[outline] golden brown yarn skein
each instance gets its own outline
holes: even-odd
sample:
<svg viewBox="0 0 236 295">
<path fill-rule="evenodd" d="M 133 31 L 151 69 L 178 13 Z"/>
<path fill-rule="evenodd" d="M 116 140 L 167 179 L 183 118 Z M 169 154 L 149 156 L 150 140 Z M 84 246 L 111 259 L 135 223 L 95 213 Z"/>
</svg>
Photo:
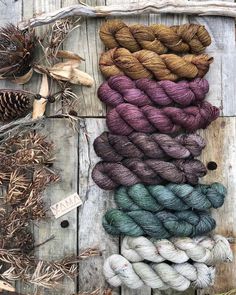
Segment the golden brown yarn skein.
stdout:
<svg viewBox="0 0 236 295">
<path fill-rule="evenodd" d="M 187 24 L 168 27 L 167 25 L 157 24 L 147 26 L 139 24 L 127 26 L 122 20 L 110 20 L 103 23 L 100 29 L 100 37 L 107 48 L 111 49 L 117 47 L 123 47 L 134 53 L 142 49 L 153 51 L 159 54 L 163 54 L 169 51 L 184 53 L 191 52 L 196 54 L 204 51 L 206 47 L 211 44 L 211 38 L 208 32 L 203 25 L 193 24 Z"/>
<path fill-rule="evenodd" d="M 189 79 L 198 77 L 202 77 L 209 71 L 209 66 L 213 61 L 213 57 L 209 57 L 207 54 L 178 56 L 174 54 L 167 54 L 159 55 L 154 52 L 147 50 L 142 50 L 132 53 L 128 50 L 124 48 L 114 48 L 102 54 L 99 62 L 100 70 L 106 78 L 117 75 L 126 75 L 135 80 L 142 78 L 154 78 L 158 80 L 168 80 L 175 81 L 182 78 Z"/>
</svg>

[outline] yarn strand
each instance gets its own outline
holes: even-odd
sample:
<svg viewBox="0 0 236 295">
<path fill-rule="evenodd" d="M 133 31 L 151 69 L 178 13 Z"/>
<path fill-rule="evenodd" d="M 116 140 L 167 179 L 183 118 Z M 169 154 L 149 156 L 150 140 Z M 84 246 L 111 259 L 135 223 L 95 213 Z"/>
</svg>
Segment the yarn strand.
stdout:
<svg viewBox="0 0 236 295">
<path fill-rule="evenodd" d="M 144 184 L 138 184 L 128 187 L 119 187 L 115 192 L 114 198 L 117 205 L 120 209 L 128 211 L 133 210 L 147 210 L 155 213 L 164 209 L 179 211 L 191 209 L 200 210 L 207 210 L 211 208 L 218 208 L 222 206 L 227 192 L 225 187 L 219 183 L 213 183 L 209 185 L 200 184 L 194 187 L 187 184 L 167 184 L 166 186 L 160 185 L 145 186 Z"/>
<path fill-rule="evenodd" d="M 154 159 L 186 159 L 191 157 L 195 157 L 200 155 L 205 146 L 205 141 L 200 135 L 194 134 L 182 134 L 173 138 L 168 135 L 162 134 L 149 134 L 134 132 L 127 136 L 116 135 L 108 132 L 104 132 L 96 138 L 93 144 L 96 154 L 105 161 L 112 162 L 119 162 L 127 158 L 136 158 L 143 159 L 147 158 Z"/>
<path fill-rule="evenodd" d="M 206 212 L 196 212 L 189 210 L 172 213 L 168 211 L 162 211 L 155 213 L 142 210 L 138 210 L 126 212 L 116 209 L 109 209 L 103 217 L 103 227 L 110 235 L 126 235 L 134 237 L 143 236 L 143 235 L 160 239 L 175 237 L 192 237 L 205 234 L 214 229 L 216 225 L 215 220 Z"/>
<path fill-rule="evenodd" d="M 127 236 L 123 239 L 121 249 L 121 254 L 131 262 L 140 262 L 144 260 L 157 263 L 168 261 L 175 263 L 183 263 L 191 260 L 195 262 L 202 263 L 209 265 L 215 265 L 224 262 L 232 262 L 233 258 L 233 254 L 229 243 L 226 238 L 220 235 L 215 235 L 211 237 L 207 236 L 203 236 L 192 238 L 172 238 L 168 240 L 166 239 L 149 239 L 145 237 L 131 237 Z"/>
<path fill-rule="evenodd" d="M 209 85 L 206 79 L 196 78 L 191 81 L 184 81 L 174 82 L 167 80 L 158 82 L 147 78 L 142 78 L 135 81 L 124 75 L 112 76 L 106 81 L 102 83 L 98 89 L 98 96 L 100 100 L 110 106 L 115 107 L 122 103 L 129 103 L 138 106 L 152 105 L 161 106 L 169 106 L 176 104 L 182 107 L 201 103 L 204 99 L 209 90 Z"/>
<path fill-rule="evenodd" d="M 203 102 L 201 106 L 194 106 L 181 109 L 173 107 L 167 107 L 160 109 L 150 106 L 139 107 L 126 103 L 120 104 L 115 108 L 108 112 L 106 121 L 109 129 L 112 133 L 120 135 L 129 135 L 134 131 L 138 132 L 151 133 L 158 131 L 162 133 L 171 134 L 178 132 L 183 129 L 189 132 L 194 132 L 199 129 L 205 129 L 210 123 L 218 118 L 219 114 L 219 109 L 207 102 Z"/>
<path fill-rule="evenodd" d="M 95 183 L 101 188 L 107 190 L 111 190 L 119 186 L 119 185 L 128 186 L 134 185 L 139 183 L 148 184 L 160 184 L 167 181 L 175 183 L 184 183 L 197 184 L 200 177 L 206 176 L 206 168 L 202 162 L 198 160 L 175 160 L 168 162 L 157 160 L 142 160 L 134 158 L 135 159 L 126 159 L 119 163 L 109 162 L 100 162 L 95 165 L 92 172 L 92 177 Z"/>
<path fill-rule="evenodd" d="M 141 78 L 147 78 L 149 79 L 154 78 L 157 80 L 166 80 L 175 81 L 183 79 L 203 78 L 208 71 L 210 65 L 213 61 L 213 57 L 209 57 L 207 54 L 179 56 L 174 54 L 165 54 L 159 55 L 154 52 L 147 50 L 142 50 L 132 53 L 128 50 L 124 48 L 115 48 L 101 54 L 99 63 L 100 69 L 103 75 L 107 78 L 118 75 L 125 75 L 136 81 Z"/>
<path fill-rule="evenodd" d="M 132 52 L 138 51 L 142 49 L 146 49 L 161 54 L 171 51 L 181 53 L 192 52 L 198 54 L 205 50 L 205 48 L 211 44 L 211 38 L 204 26 L 196 24 L 188 24 L 172 26 L 169 27 L 161 24 L 156 24 L 148 26 L 139 24 L 127 26 L 123 21 L 115 19 L 116 20 L 109 20 L 103 23 L 100 29 L 100 37 L 106 47 L 110 49 L 116 47 L 122 47 L 126 48 Z"/>
<path fill-rule="evenodd" d="M 136 289 L 145 285 L 155 289 L 164 290 L 171 288 L 179 291 L 183 291 L 187 289 L 191 286 L 197 288 L 206 288 L 213 285 L 215 276 L 215 269 L 202 263 L 195 263 L 191 264 L 189 263 L 175 264 L 159 263 L 147 264 L 143 262 L 131 263 L 121 255 L 114 254 L 107 258 L 104 263 L 103 272 L 106 279 L 110 285 L 116 287 L 124 285 L 132 289 Z"/>
</svg>

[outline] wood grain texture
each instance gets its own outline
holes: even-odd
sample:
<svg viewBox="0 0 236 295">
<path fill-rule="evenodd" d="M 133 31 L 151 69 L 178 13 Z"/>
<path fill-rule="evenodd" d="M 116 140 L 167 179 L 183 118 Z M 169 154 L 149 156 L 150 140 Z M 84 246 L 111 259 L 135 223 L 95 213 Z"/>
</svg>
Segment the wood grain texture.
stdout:
<svg viewBox="0 0 236 295">
<path fill-rule="evenodd" d="M 100 118 L 88 118 L 81 120 L 80 137 L 70 129 L 67 122 L 61 119 L 48 121 L 47 129 L 52 139 L 56 142 L 58 152 L 55 167 L 59 169 L 62 175 L 62 182 L 48 190 L 45 195 L 46 199 L 52 203 L 62 199 L 79 188 L 79 192 L 84 204 L 78 210 L 78 218 L 75 211 L 57 221 L 53 219 L 46 223 L 41 223 L 34 227 L 36 239 L 40 242 L 49 237 L 52 233 L 56 233 L 56 239 L 39 248 L 37 255 L 50 259 L 63 257 L 64 253 L 75 253 L 89 247 L 98 246 L 102 252 L 102 256 L 83 261 L 80 265 L 80 273 L 78 279 L 78 291 L 90 291 L 99 287 L 107 286 L 102 273 L 103 260 L 111 254 L 119 252 L 119 240 L 106 234 L 101 225 L 101 220 L 104 213 L 108 208 L 114 207 L 113 194 L 100 190 L 93 182 L 91 178 L 91 170 L 98 160 L 94 152 L 92 144 L 94 139 L 106 129 L 105 120 Z M 217 170 L 209 172 L 204 183 L 218 181 L 223 183 L 228 187 L 229 193 L 225 204 L 220 210 L 214 210 L 213 214 L 218 224 L 215 232 L 235 238 L 235 214 L 236 186 L 235 182 L 236 140 L 236 118 L 227 116 L 236 116 L 236 86 L 234 82 L 236 65 L 234 19 L 223 17 L 200 17 L 181 15 L 152 14 L 150 15 L 135 15 L 123 18 L 128 23 L 142 23 L 146 24 L 161 23 L 168 25 L 190 22 L 205 24 L 212 37 L 212 44 L 207 50 L 215 59 L 207 75 L 210 85 L 210 92 L 207 98 L 210 102 L 222 108 L 221 115 L 228 118 L 220 118 L 207 129 L 200 132 L 207 139 L 207 146 L 202 156 L 203 162 L 215 161 L 218 166 Z M 65 49 L 74 51 L 86 59 L 80 67 L 94 77 L 96 83 L 92 88 L 80 87 L 75 87 L 75 91 L 80 98 L 79 115 L 83 117 L 100 117 L 106 115 L 106 108 L 97 98 L 96 91 L 103 79 L 99 71 L 98 64 L 99 56 L 104 47 L 98 36 L 99 26 L 104 19 L 87 18 L 83 20 L 80 27 L 69 36 L 64 45 Z M 41 13 L 53 12 L 57 9 L 78 3 L 78 0 L 19 0 L 10 2 L 7 9 L 0 0 L 0 11 L 2 12 L 1 25 L 10 21 L 19 22 L 22 18 L 27 19 Z M 236 264 L 225 264 L 217 268 L 217 278 L 215 287 L 210 290 L 198 291 L 199 295 L 214 294 L 227 291 L 232 288 L 236 288 L 235 281 Z M 132 295 L 177 295 L 181 292 L 151 290 L 147 288 L 133 291 L 124 287 L 114 290 L 113 294 Z M 44 291 L 39 294 L 47 294 L 70 295 L 76 291 L 74 282 L 70 281 L 64 284 L 65 290 L 48 292 Z M 133 1 L 117 0 L 90 0 L 85 2 L 90 5 L 103 5 L 128 4 Z M 23 87 L 37 92 L 40 83 L 39 75 L 35 75 L 31 81 Z M 10 87 L 20 88 L 16 85 L 5 81 L 0 81 L 0 87 L 5 88 Z M 66 218 L 70 223 L 70 228 L 65 229 L 60 228 L 60 221 Z M 33 294 L 33 288 L 24 288 L 20 286 L 18 291 L 25 294 Z M 60 106 L 56 104 L 49 108 L 49 113 L 55 112 Z M 180 294 L 192 295 L 196 292 L 191 289 Z M 37 28 L 39 33 L 45 32 L 45 28 Z M 236 253 L 236 245 L 232 242 L 232 248 Z"/>
<path fill-rule="evenodd" d="M 43 194 L 45 202 L 48 208 L 73 193 L 77 191 L 78 152 L 77 148 L 78 140 L 78 134 L 74 132 L 70 126 L 68 121 L 64 119 L 47 119 L 45 128 L 42 132 L 48 135 L 48 140 L 52 140 L 55 145 L 55 160 L 52 168 L 60 174 L 60 182 L 59 182 L 48 187 Z M 54 260 L 62 259 L 68 255 L 77 255 L 77 238 L 75 233 L 77 232 L 77 211 L 75 209 L 65 215 L 57 219 L 54 218 L 50 209 L 48 212 L 48 220 L 35 223 L 33 228 L 34 232 L 35 244 L 41 243 L 50 237 L 55 235 L 54 239 L 37 248 L 34 253 L 39 259 Z M 39 289 L 41 295 L 48 294 L 52 295 L 65 294 L 73 294 L 76 290 L 76 281 L 65 279 L 59 289 L 55 289 L 50 290 L 44 289 Z M 32 285 L 26 286 L 22 284 L 18 287 L 18 291 L 24 294 L 32 294 L 36 290 Z M 60 223 L 64 220 L 68 220 L 69 224 L 69 228 L 62 228 Z"/>
<path fill-rule="evenodd" d="M 16 25 L 16 24 L 22 20 L 22 12 L 23 0 L 20 0 L 16 2 L 10 3 L 6 0 L 2 0 L 4 1 L 0 1 L 0 7 L 1 15 L 0 22 L 0 26 L 4 26 L 10 22 Z M 22 86 L 16 84 L 9 81 L 4 80 L 0 80 L 0 89 L 6 88 L 9 89 L 22 89 Z M 17 289 L 21 289 L 21 284 L 17 283 L 15 284 L 14 284 Z M 2 191 L 1 189 L 0 195 L 2 195 Z"/>
<path fill-rule="evenodd" d="M 0 1 L 0 10 L 1 14 L 0 21 L 0 26 L 3 26 L 11 22 L 12 23 L 16 25 L 16 24 L 22 20 L 22 10 L 23 0 L 20 0 L 16 2 L 10 3 L 6 0 L 2 0 L 4 1 Z M 0 88 L 23 89 L 21 88 L 23 87 L 16 84 L 9 81 L 4 80 L 0 80 Z"/>
<path fill-rule="evenodd" d="M 207 99 L 213 104 L 217 106 L 222 108 L 221 113 L 222 116 L 236 116 L 236 104 L 235 100 L 231 97 L 235 97 L 236 91 L 236 87 L 235 83 L 230 82 L 234 79 L 236 66 L 235 43 L 235 20 L 231 18 L 221 17 L 213 17 L 215 16 L 207 17 L 203 17 L 189 16 L 189 22 L 199 23 L 205 25 L 210 34 L 212 39 L 212 44 L 205 51 L 214 57 L 214 63 L 211 65 L 209 73 L 206 76 L 209 82 L 210 86 L 210 92 Z M 234 1 L 230 0 L 228 3 Z"/>
<path fill-rule="evenodd" d="M 226 16 L 235 18 L 236 14 L 236 3 L 220 1 L 202 1 L 200 4 L 199 1 L 188 1 L 184 0 L 178 1 L 172 0 L 164 1 L 166 0 L 154 1 L 144 1 L 135 1 L 132 3 L 122 3 L 123 5 L 112 4 L 108 6 L 97 6 L 93 2 L 93 6 L 85 5 L 80 1 L 77 5 L 74 5 L 60 9 L 54 12 L 46 13 L 33 18 L 28 22 L 21 23 L 21 27 L 25 29 L 28 25 L 35 26 L 41 26 L 62 18 L 74 16 L 95 17 L 99 17 L 114 16 L 118 17 L 136 15 L 141 15 L 154 13 L 158 14 L 162 13 L 198 15 L 202 16 L 205 15 Z"/>
<path fill-rule="evenodd" d="M 132 15 L 134 16 L 124 17 L 120 17 L 120 19 L 123 19 L 127 24 L 131 24 L 138 23 L 148 25 L 149 23 L 149 16 L 147 15 L 136 15 L 138 16 Z M 137 295 L 135 294 L 142 295 L 150 295 L 151 293 L 151 288 L 145 286 L 140 289 L 136 290 L 132 290 L 126 287 L 127 286 L 122 286 L 121 289 L 121 294 L 124 295 Z M 116 5 L 116 4 L 120 5 L 124 4 L 128 4 L 132 2 L 132 0 L 106 0 L 106 5 Z"/>
<path fill-rule="evenodd" d="M 180 292 L 180 291 L 167 290 L 165 291 L 153 290 L 153 293 L 151 294 L 156 295 L 181 295 L 179 294 L 184 295 L 191 295 L 195 294 L 195 290 L 191 288 L 188 289 L 188 290 Z M 139 295 L 138 293 L 137 295 Z"/>
<path fill-rule="evenodd" d="M 104 116 L 106 113 L 106 108 L 97 98 L 97 89 L 103 80 L 102 76 L 99 70 L 98 63 L 101 54 L 104 50 L 102 43 L 99 38 L 98 35 L 99 28 L 102 20 L 100 19 L 81 19 L 81 23 L 80 27 L 73 31 L 64 44 L 64 48 L 68 50 L 74 51 L 86 60 L 80 64 L 80 69 L 86 72 L 91 75 L 94 79 L 94 85 L 91 87 L 79 86 L 75 86 L 74 89 L 80 100 L 79 108 L 78 113 L 81 116 Z M 106 0 L 90 0 L 85 3 L 91 5 L 104 5 Z M 77 4 L 79 2 L 76 0 L 63 0 L 62 3 L 63 7 L 73 4 Z"/>
<path fill-rule="evenodd" d="M 93 149 L 93 140 L 102 133 L 106 127 L 105 126 L 105 119 L 98 119 L 92 118 L 82 120 L 80 125 L 79 146 L 79 161 L 80 165 L 79 170 L 79 194 L 84 204 L 79 209 L 79 218 L 78 241 L 79 250 L 81 251 L 88 247 L 98 247 L 102 253 L 102 257 L 96 257 L 89 260 L 82 261 L 80 264 L 79 283 L 79 291 L 91 291 L 99 287 L 105 287 L 106 285 L 104 277 L 102 272 L 104 260 L 106 257 L 119 252 L 119 242 L 118 238 L 108 235 L 102 227 L 102 218 L 106 210 L 115 206 L 112 192 L 106 192 L 97 187 L 91 177 L 91 172 L 93 167 L 99 160 Z M 114 295 L 118 295 L 120 290 L 114 290 Z"/>
<path fill-rule="evenodd" d="M 235 257 L 236 255 L 236 230 L 235 226 L 236 220 L 236 214 L 235 210 L 236 206 L 236 178 L 235 180 L 236 168 L 235 164 L 236 160 L 236 117 L 218 118 L 216 121 L 200 134 L 207 140 L 207 145 L 200 159 L 207 165 L 211 160 L 217 164 L 217 169 L 212 171 L 208 170 L 207 176 L 203 178 L 203 183 L 220 182 L 226 186 L 228 190 L 228 194 L 225 202 L 223 206 L 216 210 L 212 210 L 212 214 L 218 224 L 214 232 L 233 239 L 231 246 Z M 217 278 L 214 287 L 212 289 L 199 292 L 199 294 L 213 294 L 230 291 L 230 289 L 236 288 L 236 283 L 235 279 L 236 275 L 236 262 L 235 259 L 233 263 L 227 263 L 217 266 Z"/>
<path fill-rule="evenodd" d="M 23 0 L 23 19 L 29 19 L 30 15 L 38 15 L 52 11 L 54 11 L 60 8 L 61 8 L 61 1 L 57 0 L 42 0 L 38 1 L 30 0 Z M 24 89 L 29 90 L 37 94 L 40 88 L 42 75 L 38 74 L 39 73 L 34 73 L 32 78 L 28 83 L 24 85 Z M 59 110 L 61 109 L 61 102 L 59 101 L 52 104 L 47 104 L 46 114 L 49 115 L 55 114 Z M 47 34 L 48 29 L 49 31 L 49 26 L 42 26 L 44 27 L 39 27 L 35 29 L 36 34 L 42 38 L 44 38 Z M 40 60 L 41 63 L 45 64 L 44 59 L 43 57 L 42 59 L 42 52 L 41 48 L 37 48 L 36 53 L 35 51 L 36 60 Z M 59 90 L 58 89 L 54 82 L 54 86 L 50 89 L 52 94 Z"/>
</svg>

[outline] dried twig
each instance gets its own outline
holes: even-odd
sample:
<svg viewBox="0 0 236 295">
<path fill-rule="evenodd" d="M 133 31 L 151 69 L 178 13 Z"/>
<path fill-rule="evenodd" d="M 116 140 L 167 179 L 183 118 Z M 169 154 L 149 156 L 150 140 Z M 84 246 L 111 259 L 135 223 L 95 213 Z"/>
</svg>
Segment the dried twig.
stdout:
<svg viewBox="0 0 236 295">
<path fill-rule="evenodd" d="M 139 1 L 136 1 L 129 3 L 116 4 L 104 6 L 90 6 L 82 4 L 78 4 L 62 8 L 52 12 L 42 14 L 30 19 L 25 22 L 20 23 L 20 27 L 23 29 L 29 26 L 35 27 L 40 26 L 54 22 L 57 20 L 74 16 L 81 17 L 81 16 L 90 17 L 126 16 L 150 14 L 172 13 L 176 14 L 199 15 L 212 15 L 219 16 L 236 17 L 236 3 L 227 1 L 191 1 L 183 0 L 175 1 L 177 0 L 148 1 L 143 0 Z"/>
<path fill-rule="evenodd" d="M 215 295 L 235 295 L 236 293 L 236 289 L 233 289 L 225 293 L 218 293 Z"/>
<path fill-rule="evenodd" d="M 75 29 L 79 27 L 80 25 L 80 19 L 75 20 L 66 18 L 68 19 L 59 20 L 54 23 L 51 28 L 50 32 L 47 36 L 47 37 L 44 41 L 45 44 L 41 43 L 41 46 L 44 52 L 44 54 L 49 65 L 51 65 L 56 61 L 58 60 L 58 52 L 62 44 L 70 33 Z"/>
<path fill-rule="evenodd" d="M 62 260 L 49 262 L 42 260 L 36 260 L 33 256 L 25 255 L 21 254 L 21 252 L 16 250 L 10 250 L 0 249 L 0 260 L 10 266 L 7 270 L 0 275 L 4 280 L 12 281 L 19 280 L 39 286 L 39 287 L 50 288 L 60 287 L 60 282 L 63 277 L 75 278 L 78 274 L 78 270 L 77 265 L 81 259 L 85 259 L 89 257 L 98 255 L 100 254 L 98 250 L 89 248 L 82 253 L 78 257 L 74 256 L 67 257 Z"/>
<path fill-rule="evenodd" d="M 90 292 L 83 292 L 76 294 L 72 294 L 75 295 L 112 295 L 112 290 L 110 289 L 103 290 L 102 288 L 99 288 L 95 290 Z"/>
</svg>

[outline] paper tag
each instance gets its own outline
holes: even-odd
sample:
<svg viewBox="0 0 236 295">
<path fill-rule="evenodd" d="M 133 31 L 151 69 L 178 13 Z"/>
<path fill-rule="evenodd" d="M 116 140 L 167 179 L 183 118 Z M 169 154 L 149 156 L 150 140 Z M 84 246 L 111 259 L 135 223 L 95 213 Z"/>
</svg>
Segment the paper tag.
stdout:
<svg viewBox="0 0 236 295">
<path fill-rule="evenodd" d="M 51 206 L 50 208 L 55 218 L 58 218 L 62 216 L 67 213 L 76 208 L 82 204 L 82 202 L 78 194 L 76 193 L 74 193 L 61 201 Z"/>
</svg>

